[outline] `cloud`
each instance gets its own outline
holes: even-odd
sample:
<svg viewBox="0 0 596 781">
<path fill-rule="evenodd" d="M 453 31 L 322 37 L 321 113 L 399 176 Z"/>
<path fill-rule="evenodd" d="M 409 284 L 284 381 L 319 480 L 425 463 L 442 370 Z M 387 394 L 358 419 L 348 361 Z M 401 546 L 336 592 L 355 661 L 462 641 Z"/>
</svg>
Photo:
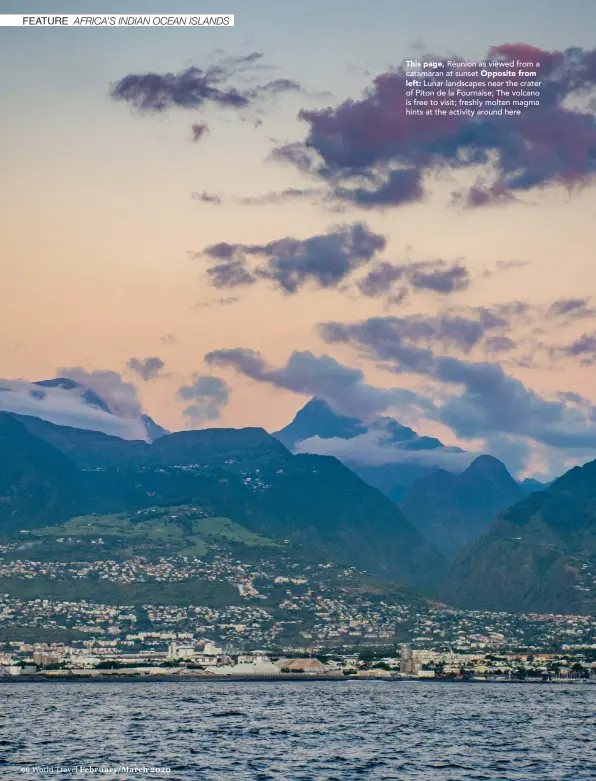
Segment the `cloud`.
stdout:
<svg viewBox="0 0 596 781">
<path fill-rule="evenodd" d="M 500 271 L 503 271 L 526 267 L 530 262 L 526 260 L 514 259 L 512 260 L 497 260 L 495 264 L 495 268 Z"/>
<path fill-rule="evenodd" d="M 227 297 L 222 297 L 209 301 L 195 303 L 192 307 L 192 309 L 200 309 L 209 307 L 214 306 L 224 306 L 233 304 L 241 300 L 236 296 L 231 296 Z"/>
<path fill-rule="evenodd" d="M 375 178 L 368 187 L 355 187 L 337 186 L 334 193 L 335 197 L 341 200 L 349 202 L 362 208 L 384 208 L 393 207 L 421 200 L 423 196 L 422 181 L 422 174 L 419 170 L 413 169 L 399 170 L 391 171 Z"/>
<path fill-rule="evenodd" d="M 523 437 L 504 434 L 492 434 L 485 438 L 486 449 L 492 455 L 500 460 L 505 464 L 512 475 L 519 475 L 526 470 L 533 454 L 537 448 L 532 446 L 528 439 Z M 558 476 L 563 471 L 562 469 L 554 473 Z"/>
<path fill-rule="evenodd" d="M 441 404 L 437 406 L 436 419 L 450 427 L 460 438 L 471 439 L 499 434 L 525 437 L 555 448 L 578 449 L 596 447 L 596 426 L 591 418 L 593 409 L 582 410 L 560 398 L 551 400 L 530 389 L 518 379 L 506 374 L 500 364 L 478 361 L 469 361 L 457 357 L 435 354 L 435 345 L 420 347 L 412 337 L 417 335 L 400 327 L 398 318 L 373 318 L 359 323 L 343 324 L 332 322 L 320 324 L 320 333 L 326 342 L 349 344 L 365 352 L 377 361 L 384 362 L 387 368 L 397 373 L 409 372 L 435 382 L 446 391 Z M 586 341 L 582 349 L 592 348 L 592 342 Z M 449 388 L 458 388 L 449 394 Z M 596 349 L 596 336 L 593 345 Z"/>
<path fill-rule="evenodd" d="M 485 343 L 485 347 L 488 352 L 507 352 L 516 348 L 517 344 L 514 340 L 507 336 L 501 335 L 499 336 L 493 336 L 486 339 Z"/>
<path fill-rule="evenodd" d="M 452 193 L 452 203 L 463 207 L 466 209 L 474 209 L 491 205 L 505 205 L 518 200 L 513 194 L 502 185 L 494 185 L 487 187 L 477 184 L 467 190 L 461 191 L 456 191 Z"/>
<path fill-rule="evenodd" d="M 206 123 L 195 123 L 191 125 L 191 141 L 196 144 L 204 135 L 206 133 L 210 131 Z"/>
<path fill-rule="evenodd" d="M 485 270 L 483 274 L 484 277 L 492 277 L 495 273 L 506 272 L 512 270 L 514 270 L 528 266 L 530 262 L 526 260 L 516 259 L 511 260 L 497 260 L 493 267 L 495 268 Z"/>
<path fill-rule="evenodd" d="M 169 345 L 173 344 L 177 342 L 177 337 L 172 334 L 166 334 L 160 337 L 160 341 L 165 345 Z"/>
<path fill-rule="evenodd" d="M 438 259 L 431 261 L 414 262 L 406 264 L 393 264 L 386 262 L 382 262 L 370 270 L 364 278 L 357 283 L 358 288 L 363 295 L 371 297 L 378 297 L 389 293 L 393 288 L 395 282 L 400 281 L 408 282 L 411 287 L 416 290 L 423 290 L 445 295 L 467 289 L 470 283 L 470 275 L 466 266 L 460 261 L 450 264 L 443 260 Z"/>
<path fill-rule="evenodd" d="M 108 405 L 111 412 L 124 417 L 137 417 L 143 414 L 143 408 L 139 400 L 136 387 L 131 383 L 124 381 L 119 373 L 109 370 L 98 370 L 88 371 L 80 367 L 63 367 L 58 369 L 58 375 L 72 380 L 84 388 L 94 392 Z"/>
<path fill-rule="evenodd" d="M 111 96 L 114 100 L 127 102 L 132 108 L 142 113 L 161 113 L 173 107 L 189 109 L 197 109 L 208 103 L 214 103 L 220 106 L 238 108 L 248 105 L 249 99 L 233 88 L 225 89 L 218 88 L 216 79 L 197 67 L 191 67 L 177 74 L 170 73 L 162 74 L 151 73 L 139 74 L 129 74 L 118 81 L 111 89 Z"/>
<path fill-rule="evenodd" d="M 254 52 L 247 55 L 222 57 L 204 69 L 193 66 L 179 72 L 128 74 L 113 84 L 110 89 L 110 96 L 115 101 L 127 103 L 133 110 L 141 114 L 159 114 L 173 109 L 194 110 L 204 109 L 210 106 L 236 110 L 246 109 L 265 99 L 282 94 L 303 91 L 298 82 L 284 78 L 273 79 L 263 84 L 250 84 L 250 79 L 255 77 L 258 71 L 266 69 L 262 62 L 262 54 Z M 192 141 L 198 141 L 208 129 L 203 122 L 192 124 Z M 229 81 L 235 77 L 242 86 L 233 86 Z"/>
<path fill-rule="evenodd" d="M 560 352 L 567 356 L 580 357 L 582 365 L 591 365 L 596 363 L 596 332 L 586 333 L 565 347 L 561 348 Z"/>
<path fill-rule="evenodd" d="M 327 197 L 325 191 L 321 188 L 288 188 L 278 191 L 271 191 L 253 196 L 224 198 L 219 194 L 195 191 L 191 195 L 192 200 L 220 205 L 224 202 L 242 206 L 253 206 L 280 205 L 302 200 L 308 200 L 318 203 L 323 203 Z"/>
<path fill-rule="evenodd" d="M 192 378 L 191 384 L 181 386 L 177 392 L 179 399 L 186 402 L 192 402 L 183 411 L 184 416 L 191 425 L 201 425 L 206 422 L 217 420 L 221 415 L 222 409 L 229 403 L 230 387 L 223 379 L 215 376 L 203 376 L 195 373 Z"/>
<path fill-rule="evenodd" d="M 193 192 L 191 196 L 193 200 L 197 200 L 206 203 L 217 205 L 221 205 L 222 201 L 221 197 L 219 195 L 203 191 L 201 192 Z"/>
<path fill-rule="evenodd" d="M 367 208 L 389 208 L 423 200 L 431 175 L 447 170 L 453 173 L 468 169 L 482 174 L 467 191 L 453 195 L 461 205 L 477 208 L 509 202 L 522 193 L 559 183 L 569 188 L 590 183 L 596 171 L 596 121 L 591 111 L 583 111 L 579 106 L 588 103 L 596 84 L 596 50 L 572 48 L 562 52 L 548 52 L 523 44 L 505 44 L 489 49 L 488 61 L 518 59 L 531 64 L 541 82 L 539 105 L 525 108 L 519 116 L 419 116 L 405 114 L 406 70 L 404 66 L 377 76 L 363 96 L 321 109 L 301 110 L 298 116 L 308 127 L 305 141 L 278 147 L 272 156 L 325 183 L 334 199 Z M 490 90 L 489 77 L 479 75 L 474 79 Z M 450 61 L 459 59 L 451 54 Z"/>
<path fill-rule="evenodd" d="M 17 414 L 37 417 L 52 423 L 59 425 L 96 431 L 129 440 L 149 440 L 144 421 L 140 419 L 140 405 L 120 400 L 117 408 L 112 399 L 102 396 L 96 382 L 94 392 L 110 406 L 110 410 L 89 403 L 85 396 L 87 386 L 73 387 L 45 386 L 41 388 L 34 383 L 18 380 L 0 380 L 0 410 Z M 64 377 L 65 371 L 59 372 Z M 105 391 L 105 385 L 100 389 Z"/>
<path fill-rule="evenodd" d="M 274 368 L 257 351 L 247 348 L 213 350 L 204 357 L 208 365 L 231 369 L 254 380 L 310 397 L 315 396 L 325 401 L 337 412 L 367 420 L 397 404 L 418 409 L 427 409 L 433 405 L 426 399 L 406 389 L 380 389 L 365 383 L 363 372 L 358 369 L 344 366 L 328 355 L 315 356 L 311 351 L 293 351 L 285 366 Z"/>
<path fill-rule="evenodd" d="M 139 375 L 144 381 L 148 381 L 158 376 L 159 372 L 166 366 L 161 358 L 153 356 L 142 359 L 131 357 L 127 363 L 127 368 Z"/>
<path fill-rule="evenodd" d="M 271 191 L 267 193 L 259 195 L 235 199 L 235 202 L 241 205 L 273 205 L 282 204 L 299 200 L 315 198 L 320 195 L 322 191 L 316 188 L 287 188 L 280 191 Z"/>
<path fill-rule="evenodd" d="M 552 318 L 563 317 L 569 320 L 574 320 L 586 318 L 590 318 L 596 316 L 596 310 L 590 306 L 590 298 L 586 297 L 580 298 L 561 298 L 552 303 L 548 309 L 547 316 Z"/>
<path fill-rule="evenodd" d="M 430 450 L 410 450 L 398 443 L 385 444 L 382 440 L 382 435 L 377 431 L 370 431 L 350 439 L 332 438 L 323 439 L 317 436 L 298 442 L 294 449 L 296 453 L 306 453 L 333 456 L 344 462 L 365 465 L 380 465 L 404 463 L 446 469 L 453 472 L 463 471 L 481 453 L 475 452 L 466 452 L 446 447 L 440 447 Z"/>
<path fill-rule="evenodd" d="M 322 288 L 335 288 L 354 271 L 370 262 L 378 252 L 385 248 L 386 240 L 382 235 L 373 232 L 363 223 L 336 226 L 327 233 L 301 239 L 287 237 L 261 245 L 231 244 L 223 242 L 209 246 L 195 255 L 213 264 L 206 270 L 213 286 L 219 288 L 232 288 L 252 285 L 259 279 L 270 280 L 277 289 L 287 294 L 294 294 L 309 281 Z M 262 259 L 261 264 L 249 265 L 250 258 Z"/>
<path fill-rule="evenodd" d="M 457 291 L 465 290 L 469 285 L 470 279 L 468 270 L 462 263 L 455 263 L 449 266 L 442 259 L 429 264 L 419 264 L 418 268 L 412 270 L 409 275 L 409 281 L 414 288 L 430 290 L 442 294 L 450 294 Z"/>
<path fill-rule="evenodd" d="M 356 330 L 364 342 L 375 344 L 382 353 L 386 350 L 388 359 L 394 359 L 398 354 L 411 361 L 418 360 L 425 361 L 429 358 L 428 346 L 437 345 L 444 349 L 453 348 L 467 353 L 493 334 L 510 326 L 509 312 L 496 308 L 477 307 L 462 315 L 456 311 L 446 311 L 433 315 L 424 316 L 420 315 L 378 317 L 370 318 L 358 326 L 345 326 L 336 322 L 321 323 L 319 329 L 325 340 L 331 343 L 349 341 Z"/>
</svg>

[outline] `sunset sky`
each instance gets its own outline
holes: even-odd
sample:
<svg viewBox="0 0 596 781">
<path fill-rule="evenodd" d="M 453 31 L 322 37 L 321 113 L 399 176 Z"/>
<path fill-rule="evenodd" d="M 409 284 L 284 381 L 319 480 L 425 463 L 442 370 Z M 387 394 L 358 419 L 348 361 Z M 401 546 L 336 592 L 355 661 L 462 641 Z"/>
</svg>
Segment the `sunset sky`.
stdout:
<svg viewBox="0 0 596 781">
<path fill-rule="evenodd" d="M 271 431 L 284 426 L 311 395 L 319 395 L 340 411 L 365 417 L 389 415 L 451 445 L 494 453 L 519 474 L 556 474 L 572 464 L 596 457 L 596 186 L 596 5 L 592 0 L 495 2 L 305 0 L 298 4 L 261 0 L 194 5 L 79 1 L 52 8 L 62 13 L 234 13 L 233 29 L 0 29 L 2 306 L 0 310 L 0 376 L 8 380 L 40 380 L 80 368 L 78 375 L 109 370 L 135 386 L 144 409 L 166 428 L 261 425 Z M 523 44 L 542 50 L 543 77 L 554 87 L 536 120 L 518 126 L 433 128 L 431 133 L 404 124 L 399 99 L 402 60 L 427 52 L 475 60 L 506 44 Z M 23 12 L 22 3 L 0 1 L 0 13 Z M 31 2 L 26 11 L 48 13 L 48 3 Z"/>
</svg>

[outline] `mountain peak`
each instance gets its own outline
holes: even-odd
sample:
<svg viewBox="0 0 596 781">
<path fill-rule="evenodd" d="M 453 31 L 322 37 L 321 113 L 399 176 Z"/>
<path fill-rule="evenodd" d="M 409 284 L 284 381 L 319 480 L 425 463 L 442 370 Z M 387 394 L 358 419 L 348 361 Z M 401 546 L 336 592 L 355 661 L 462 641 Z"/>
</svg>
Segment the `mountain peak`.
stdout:
<svg viewBox="0 0 596 781">
<path fill-rule="evenodd" d="M 32 384 L 40 387 L 55 388 L 60 388 L 64 390 L 81 390 L 85 405 L 93 406 L 98 408 L 107 413 L 111 413 L 112 411 L 107 403 L 93 391 L 85 387 L 79 383 L 69 378 L 60 377 L 47 380 L 37 381 Z"/>
<path fill-rule="evenodd" d="M 310 400 L 298 411 L 290 424 L 272 435 L 290 449 L 293 449 L 298 442 L 317 436 L 323 439 L 339 438 L 344 439 L 350 439 L 367 432 L 367 428 L 359 419 L 342 415 L 334 412 L 325 400 L 315 397 Z"/>
<path fill-rule="evenodd" d="M 477 457 L 467 468 L 462 474 L 468 477 L 479 478 L 506 478 L 513 480 L 511 475 L 502 461 L 488 454 L 484 454 Z"/>
</svg>

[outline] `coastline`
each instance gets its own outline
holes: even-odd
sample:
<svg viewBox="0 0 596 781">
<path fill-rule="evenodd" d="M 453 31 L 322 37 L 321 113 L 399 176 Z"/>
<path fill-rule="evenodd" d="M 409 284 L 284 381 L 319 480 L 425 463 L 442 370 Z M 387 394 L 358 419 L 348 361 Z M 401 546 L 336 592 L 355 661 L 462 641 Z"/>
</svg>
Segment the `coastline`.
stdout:
<svg viewBox="0 0 596 781">
<path fill-rule="evenodd" d="M 208 683 L 213 682 L 220 683 L 229 682 L 238 683 L 323 682 L 335 682 L 354 683 L 368 682 L 398 684 L 403 683 L 436 684 L 484 684 L 543 685 L 547 684 L 596 685 L 596 681 L 585 679 L 529 681 L 520 680 L 427 678 L 378 678 L 351 676 L 321 675 L 237 676 L 216 676 L 148 675 L 82 675 L 62 676 L 24 675 L 0 677 L 0 684 L 11 683 L 95 683 Z"/>
</svg>

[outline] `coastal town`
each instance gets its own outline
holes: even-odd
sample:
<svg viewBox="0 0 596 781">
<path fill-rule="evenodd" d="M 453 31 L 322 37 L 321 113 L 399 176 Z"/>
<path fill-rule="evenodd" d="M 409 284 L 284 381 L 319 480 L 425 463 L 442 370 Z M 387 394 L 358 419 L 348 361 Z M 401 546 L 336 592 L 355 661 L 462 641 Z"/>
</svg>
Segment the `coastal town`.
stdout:
<svg viewBox="0 0 596 781">
<path fill-rule="evenodd" d="M 60 561 L 27 559 L 22 545 L 9 544 L 0 549 L 0 673 L 5 679 L 39 674 L 46 677 L 107 675 L 266 676 L 291 674 L 336 676 L 519 680 L 593 680 L 596 673 L 596 619 L 590 616 L 460 610 L 422 598 L 401 586 L 390 592 L 361 572 L 327 563 L 297 562 L 279 555 L 247 562 L 216 546 L 208 556 L 170 556 L 149 560 L 138 556 L 123 560 Z"/>
<path fill-rule="evenodd" d="M 381 679 L 573 683 L 596 683 L 596 645 L 583 647 L 573 646 L 555 653 L 532 652 L 518 653 L 461 652 L 413 649 L 405 645 L 398 649 L 357 652 L 347 649 L 319 650 L 290 649 L 274 652 L 259 650 L 241 653 L 229 651 L 209 641 L 182 634 L 169 640 L 161 634 L 162 650 L 153 649 L 121 650 L 116 640 L 89 640 L 81 647 L 52 643 L 8 643 L 0 654 L 0 680 L 30 679 L 79 679 L 156 677 L 170 679 L 236 679 L 305 678 L 345 679 L 349 677 Z"/>
</svg>

